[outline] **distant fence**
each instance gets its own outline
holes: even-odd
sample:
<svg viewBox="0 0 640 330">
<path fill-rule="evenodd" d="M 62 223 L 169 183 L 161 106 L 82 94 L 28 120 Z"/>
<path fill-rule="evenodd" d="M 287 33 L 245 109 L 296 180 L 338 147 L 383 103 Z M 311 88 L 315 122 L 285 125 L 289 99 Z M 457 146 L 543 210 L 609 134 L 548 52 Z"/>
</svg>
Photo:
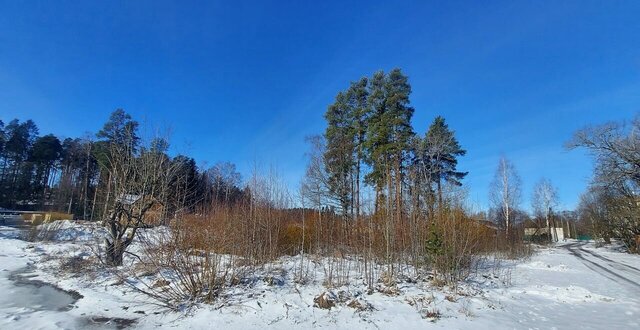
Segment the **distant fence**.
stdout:
<svg viewBox="0 0 640 330">
<path fill-rule="evenodd" d="M 577 238 L 578 240 L 585 241 L 591 240 L 593 239 L 591 235 L 585 234 L 581 234 L 583 235 L 578 235 Z"/>
</svg>

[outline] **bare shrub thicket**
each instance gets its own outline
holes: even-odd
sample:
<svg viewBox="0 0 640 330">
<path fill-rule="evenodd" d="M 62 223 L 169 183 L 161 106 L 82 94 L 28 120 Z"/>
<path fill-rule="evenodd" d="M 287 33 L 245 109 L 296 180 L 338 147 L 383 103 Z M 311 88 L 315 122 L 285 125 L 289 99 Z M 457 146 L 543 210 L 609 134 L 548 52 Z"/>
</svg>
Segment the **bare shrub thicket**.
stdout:
<svg viewBox="0 0 640 330">
<path fill-rule="evenodd" d="M 266 176 L 254 175 L 249 181 L 245 197 L 232 203 L 218 202 L 197 208 L 195 212 L 177 214 L 167 227 L 138 231 L 141 248 L 135 255 L 125 277 L 134 277 L 137 289 L 153 297 L 163 305 L 174 308 L 187 304 L 202 302 L 211 303 L 218 301 L 230 286 L 251 285 L 259 280 L 277 285 L 286 274 L 269 276 L 281 272 L 274 260 L 285 255 L 301 255 L 299 266 L 291 278 L 299 283 L 308 283 L 310 267 L 315 267 L 323 275 L 322 284 L 328 288 L 354 284 L 364 284 L 370 289 L 393 294 L 399 281 L 435 278 L 439 283 L 452 284 L 470 277 L 481 258 L 497 254 L 510 257 L 524 255 L 525 248 L 519 229 L 514 226 L 509 237 L 495 226 L 471 217 L 453 197 L 444 198 L 442 209 L 436 209 L 431 215 L 411 209 L 396 221 L 389 222 L 384 208 L 373 214 L 364 214 L 356 219 L 346 219 L 329 208 L 295 208 L 290 193 L 274 173 Z"/>
<path fill-rule="evenodd" d="M 137 262 L 128 275 L 139 279 L 142 286 L 136 287 L 142 292 L 151 296 L 167 307 L 175 308 L 186 303 L 196 303 L 200 302 L 211 303 L 215 302 L 231 279 L 241 268 L 233 266 L 235 261 L 234 255 L 216 253 L 215 248 L 223 246 L 224 233 L 214 233 L 218 228 L 209 223 L 200 225 L 196 228 L 186 219 L 184 222 L 176 222 L 171 228 L 161 232 L 156 232 L 152 235 L 142 232 L 139 235 L 143 251 Z M 146 277 L 152 275 L 157 275 L 151 278 Z"/>
<path fill-rule="evenodd" d="M 255 174 L 248 180 L 243 198 L 232 202 L 218 201 L 195 208 L 181 207 L 193 211 L 176 213 L 169 226 L 162 230 L 144 231 L 140 236 L 142 251 L 135 255 L 135 265 L 128 274 L 137 278 L 137 289 L 155 298 L 163 304 L 174 308 L 185 303 L 216 302 L 230 285 L 249 285 L 258 280 L 257 275 L 281 272 L 273 261 L 284 255 L 301 255 L 299 269 L 295 270 L 294 279 L 300 283 L 307 283 L 310 262 L 316 262 L 323 275 L 322 284 L 329 288 L 359 283 L 363 283 L 371 290 L 379 290 L 387 294 L 397 292 L 396 285 L 401 281 L 434 278 L 440 283 L 451 284 L 465 279 L 473 273 L 479 260 L 485 256 L 499 252 L 512 256 L 519 254 L 522 247 L 518 229 L 506 234 L 495 226 L 471 217 L 464 209 L 461 193 L 443 186 L 437 207 L 425 208 L 419 205 L 426 199 L 436 201 L 431 197 L 415 197 L 420 200 L 403 202 L 400 209 L 392 203 L 361 209 L 370 211 L 352 219 L 332 208 L 320 189 L 316 195 L 312 189 L 302 191 L 302 206 L 311 205 L 311 208 L 300 207 L 275 173 L 264 175 Z M 279 283 L 286 274 L 261 279 L 270 283 Z"/>
<path fill-rule="evenodd" d="M 181 304 L 201 302 L 212 303 L 218 299 L 227 286 L 251 283 L 253 270 L 261 268 L 282 254 L 295 254 L 302 235 L 301 228 L 289 218 L 292 213 L 288 208 L 290 201 L 286 191 L 275 177 L 260 178 L 256 176 L 252 179 L 251 186 L 252 196 L 234 203 L 215 203 L 197 213 L 182 214 L 175 218 L 166 229 L 139 233 L 142 250 L 136 261 L 136 267 L 131 268 L 128 275 L 139 279 L 142 287 L 137 285 L 136 289 L 155 298 L 163 305 L 174 308 Z M 150 270 L 154 277 L 146 278 L 151 272 L 136 273 L 136 268 Z"/>
</svg>

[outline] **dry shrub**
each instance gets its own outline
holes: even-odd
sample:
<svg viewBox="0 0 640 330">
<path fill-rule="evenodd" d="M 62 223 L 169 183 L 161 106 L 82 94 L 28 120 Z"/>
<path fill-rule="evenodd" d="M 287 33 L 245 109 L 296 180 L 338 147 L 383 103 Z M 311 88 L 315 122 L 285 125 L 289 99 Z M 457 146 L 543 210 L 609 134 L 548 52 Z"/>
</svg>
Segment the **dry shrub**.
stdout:
<svg viewBox="0 0 640 330">
<path fill-rule="evenodd" d="M 425 311 L 424 311 L 422 315 L 424 319 L 431 320 L 429 321 L 434 322 L 441 318 L 442 315 L 441 314 L 437 309 L 429 309 Z"/>
<path fill-rule="evenodd" d="M 227 286 L 247 283 L 247 273 L 266 265 L 270 268 L 273 260 L 284 255 L 294 255 L 301 252 L 314 254 L 313 258 L 301 257 L 300 271 L 294 271 L 301 282 L 305 282 L 304 260 L 322 260 L 321 267 L 324 274 L 323 283 L 328 288 L 349 285 L 351 278 L 363 279 L 372 293 L 375 288 L 396 288 L 398 283 L 416 281 L 420 279 L 432 279 L 443 285 L 455 284 L 471 275 L 481 258 L 498 252 L 513 257 L 526 256 L 530 251 L 529 246 L 522 243 L 521 231 L 513 230 L 513 236 L 507 239 L 504 234 L 489 223 L 473 219 L 460 207 L 444 207 L 431 213 L 412 211 L 398 215 L 381 209 L 372 215 L 362 215 L 356 220 L 348 219 L 329 210 L 291 209 L 286 192 L 266 182 L 253 183 L 251 196 L 232 204 L 217 203 L 198 210 L 198 214 L 183 214 L 161 235 L 150 236 L 143 240 L 146 247 L 140 261 L 160 270 L 153 281 L 164 285 L 149 285 L 146 291 L 167 305 L 175 306 L 185 302 L 214 302 Z"/>
<path fill-rule="evenodd" d="M 350 274 L 353 267 L 351 260 L 348 259 L 341 256 L 331 257 L 326 258 L 322 264 L 323 268 L 324 278 L 323 285 L 328 288 L 340 287 L 341 286 L 348 285 L 350 281 Z"/>
<path fill-rule="evenodd" d="M 313 299 L 314 305 L 314 307 L 324 309 L 330 309 L 333 307 L 335 307 L 337 298 L 334 293 L 330 292 L 324 292 L 317 296 Z"/>
<path fill-rule="evenodd" d="M 155 286 L 147 281 L 141 280 L 145 287 L 140 291 L 155 298 L 163 305 L 174 308 L 186 303 L 190 304 L 198 302 L 214 303 L 228 285 L 236 285 L 243 282 L 247 272 L 257 266 L 263 265 L 286 252 L 293 253 L 301 248 L 302 228 L 292 224 L 288 226 L 289 232 L 282 230 L 286 219 L 286 211 L 275 207 L 268 203 L 243 201 L 233 205 L 217 204 L 200 214 L 189 214 L 173 221 L 170 226 L 163 231 L 159 228 L 140 234 L 144 247 L 142 255 L 138 259 L 138 263 L 146 264 L 159 270 L 157 274 L 161 279 L 154 278 L 154 283 L 170 283 L 169 285 Z"/>
<path fill-rule="evenodd" d="M 531 256 L 533 252 L 532 245 L 524 239 L 524 229 L 520 226 L 514 226 L 507 237 L 504 231 L 500 231 L 494 240 L 495 244 L 495 248 L 493 249 L 499 256 L 510 259 L 516 259 L 527 258 Z"/>
<path fill-rule="evenodd" d="M 482 241 L 486 238 L 486 227 L 479 223 L 467 217 L 462 210 L 448 210 L 441 214 L 440 218 L 433 222 L 430 226 L 428 233 L 426 245 L 427 253 L 432 268 L 436 271 L 436 275 L 440 277 L 448 283 L 454 283 L 468 277 L 473 269 L 475 263 L 478 259 L 478 251 Z"/>
<path fill-rule="evenodd" d="M 84 255 L 76 255 L 68 257 L 61 260 L 59 270 L 65 273 L 76 275 L 86 275 L 92 273 L 95 269 L 98 262 L 95 257 Z"/>
<path fill-rule="evenodd" d="M 312 244 L 311 239 L 311 233 L 305 231 L 301 224 L 290 223 L 286 225 L 283 230 L 279 233 L 278 244 L 278 250 L 280 254 L 294 255 L 299 254 L 304 243 L 304 252 L 309 252 Z"/>
<path fill-rule="evenodd" d="M 22 234 L 22 239 L 26 241 L 32 242 L 41 241 L 50 241 L 54 240 L 58 233 L 61 229 L 62 223 L 52 223 L 41 225 L 32 225 L 26 230 Z"/>
<path fill-rule="evenodd" d="M 325 287 L 333 287 L 348 284 L 353 271 L 359 272 L 369 287 L 374 288 L 383 273 L 390 283 L 426 275 L 433 271 L 437 280 L 449 284 L 466 279 L 476 268 L 477 261 L 484 256 L 497 252 L 512 257 L 522 257 L 531 252 L 529 246 L 523 243 L 518 230 L 512 230 L 514 236 L 507 240 L 502 232 L 487 223 L 472 219 L 460 208 L 442 209 L 434 218 L 412 217 L 390 222 L 382 216 L 384 212 L 371 216 L 361 216 L 358 221 L 346 220 L 332 212 L 294 209 L 280 209 L 268 203 L 244 201 L 231 205 L 213 205 L 206 213 L 187 215 L 173 224 L 172 249 L 202 256 L 210 254 L 233 256 L 235 267 L 260 267 L 283 255 L 295 255 L 302 251 L 325 257 L 322 266 Z"/>
<path fill-rule="evenodd" d="M 174 308 L 199 302 L 210 303 L 215 302 L 234 275 L 233 261 L 230 257 L 216 253 L 212 247 L 216 246 L 218 235 L 213 234 L 213 227 L 200 227 L 194 231 L 189 221 L 177 222 L 177 224 L 161 232 L 141 233 L 140 238 L 144 246 L 143 252 L 134 268 L 140 269 L 140 267 L 158 270 L 137 275 L 134 271 L 128 275 L 137 279 L 143 284 L 144 288 L 136 287 L 142 292 L 154 298 L 167 307 Z M 150 279 L 144 277 L 156 275 Z"/>
</svg>

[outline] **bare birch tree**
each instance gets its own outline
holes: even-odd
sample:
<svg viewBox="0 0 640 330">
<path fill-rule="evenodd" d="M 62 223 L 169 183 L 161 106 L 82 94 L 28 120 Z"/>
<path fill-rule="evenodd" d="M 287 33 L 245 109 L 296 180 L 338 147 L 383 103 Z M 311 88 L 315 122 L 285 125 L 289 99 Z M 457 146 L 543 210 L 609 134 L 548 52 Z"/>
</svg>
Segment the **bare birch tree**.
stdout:
<svg viewBox="0 0 640 330">
<path fill-rule="evenodd" d="M 513 224 L 514 214 L 521 201 L 521 180 L 515 169 L 514 165 L 504 157 L 501 157 L 493 180 L 490 185 L 489 196 L 490 201 L 499 212 L 500 218 L 505 230 L 505 236 L 509 238 L 510 230 Z"/>
<path fill-rule="evenodd" d="M 553 236 L 551 230 L 551 217 L 553 210 L 557 205 L 558 201 L 558 197 L 557 190 L 548 179 L 543 178 L 537 182 L 534 188 L 532 196 L 532 205 L 534 212 L 537 217 L 545 219 L 547 231 L 547 235 L 550 235 L 549 239 L 557 241 L 558 239 L 555 224 L 553 227 Z"/>
</svg>

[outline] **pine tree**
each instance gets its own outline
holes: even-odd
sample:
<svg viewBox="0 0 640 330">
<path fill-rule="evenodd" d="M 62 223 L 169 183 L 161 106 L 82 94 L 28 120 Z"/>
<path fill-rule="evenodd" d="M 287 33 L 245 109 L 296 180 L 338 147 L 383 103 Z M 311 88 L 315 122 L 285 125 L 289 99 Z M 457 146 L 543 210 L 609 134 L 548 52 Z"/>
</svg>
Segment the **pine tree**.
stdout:
<svg viewBox="0 0 640 330">
<path fill-rule="evenodd" d="M 8 165 L 7 174 L 3 174 L 2 187 L 2 201 L 5 206 L 16 207 L 17 203 L 30 199 L 32 190 L 31 185 L 33 174 L 33 164 L 28 160 L 33 144 L 37 137 L 39 132 L 37 126 L 31 119 L 21 123 L 15 118 L 6 127 L 6 131 L 7 140 L 5 144 L 5 161 Z"/>
<path fill-rule="evenodd" d="M 100 140 L 96 143 L 89 142 L 87 153 L 89 155 L 86 159 L 86 171 L 84 195 L 83 198 L 84 202 L 83 213 L 86 219 L 88 209 L 87 202 L 89 190 L 90 174 L 90 163 L 93 157 L 100 166 L 97 174 L 98 180 L 98 185 L 102 189 L 94 189 L 93 201 L 97 200 L 97 192 L 100 190 L 105 192 L 101 199 L 103 201 L 102 218 L 106 218 L 109 204 L 113 198 L 118 198 L 118 196 L 112 196 L 111 190 L 112 177 L 110 159 L 114 156 L 110 154 L 114 149 L 121 150 L 125 150 L 133 156 L 137 153 L 140 140 L 138 136 L 138 122 L 132 119 L 133 118 L 122 109 L 116 109 L 110 116 L 108 120 L 100 131 L 95 136 Z M 90 217 L 93 218 L 95 206 L 92 202 L 91 208 Z"/>
<path fill-rule="evenodd" d="M 368 87 L 368 80 L 366 77 L 360 79 L 358 82 L 352 83 L 348 92 L 350 103 L 352 108 L 351 117 L 351 121 L 353 126 L 355 155 L 354 167 L 355 174 L 354 183 L 353 200 L 355 212 L 355 218 L 358 219 L 360 215 L 360 186 L 361 180 L 362 164 L 364 157 L 364 148 L 369 110 L 368 98 L 369 94 Z"/>
<path fill-rule="evenodd" d="M 167 209 L 171 211 L 182 210 L 193 210 L 199 198 L 198 183 L 199 178 L 197 166 L 194 159 L 182 155 L 178 155 L 170 161 L 171 167 L 175 169 L 172 176 L 170 179 L 167 191 L 169 195 L 168 197 L 169 201 Z"/>
<path fill-rule="evenodd" d="M 328 109 L 325 115 L 328 124 L 325 132 L 326 146 L 324 157 L 325 166 L 329 174 L 328 183 L 331 194 L 336 198 L 341 208 L 342 213 L 345 217 L 351 212 L 352 198 L 352 193 L 351 176 L 354 165 L 355 137 L 355 131 L 353 126 L 351 113 L 353 110 L 349 104 L 347 93 L 341 92 L 336 96 L 335 102 Z"/>
<path fill-rule="evenodd" d="M 438 196 L 438 206 L 442 207 L 443 200 L 442 193 L 442 185 L 443 181 L 459 186 L 463 183 L 459 182 L 469 173 L 457 171 L 457 158 L 466 154 L 466 150 L 462 149 L 457 140 L 453 131 L 449 129 L 443 117 L 439 116 L 434 119 L 424 138 L 424 152 L 431 176 L 431 180 L 435 182 Z"/>
<path fill-rule="evenodd" d="M 83 150 L 82 141 L 77 138 L 75 139 L 67 138 L 62 142 L 61 169 L 60 178 L 58 184 L 57 204 L 59 210 L 64 210 L 68 213 L 79 214 L 79 197 L 78 193 L 81 188 L 81 178 L 83 177 L 80 173 L 85 167 L 85 162 L 84 158 L 86 154 Z"/>
<path fill-rule="evenodd" d="M 56 164 L 60 160 L 62 152 L 62 146 L 59 139 L 51 134 L 49 134 L 38 138 L 35 142 L 31 151 L 30 159 L 34 164 L 36 173 L 32 187 L 34 195 L 33 198 L 40 198 L 40 204 L 44 207 L 46 196 L 46 192 L 49 185 L 49 180 Z"/>
<path fill-rule="evenodd" d="M 407 77 L 403 75 L 400 69 L 394 69 L 387 76 L 382 71 L 376 72 L 371 80 L 369 99 L 370 112 L 365 143 L 367 151 L 367 162 L 373 170 L 366 177 L 367 181 L 376 187 L 377 195 L 376 208 L 380 200 L 380 196 L 386 184 L 387 194 L 387 209 L 391 208 L 391 194 L 395 194 L 395 203 L 396 215 L 399 219 L 402 208 L 402 192 L 403 168 L 414 133 L 411 124 L 411 120 L 414 110 L 410 105 L 409 97 L 411 90 Z"/>
<path fill-rule="evenodd" d="M 394 173 L 395 196 L 394 197 L 395 203 L 396 219 L 400 221 L 402 214 L 404 167 L 406 157 L 410 148 L 410 143 L 415 134 L 411 125 L 411 119 L 415 110 L 410 105 L 409 96 L 411 92 L 411 87 L 408 82 L 408 77 L 402 74 L 401 69 L 394 69 L 388 74 L 387 85 L 387 119 L 391 134 L 391 143 L 389 146 L 389 151 L 391 155 Z"/>
<path fill-rule="evenodd" d="M 331 192 L 338 200 L 344 216 L 355 218 L 359 215 L 361 170 L 361 165 L 364 154 L 364 143 L 366 130 L 368 110 L 368 92 L 367 88 L 368 78 L 363 78 L 356 82 L 353 82 L 345 92 L 338 93 L 335 101 L 328 109 L 325 115 L 328 124 L 325 132 L 326 148 L 324 155 L 325 166 L 329 175 L 328 182 Z"/>
<path fill-rule="evenodd" d="M 14 119 L 7 125 L 6 130 L 8 137 L 5 147 L 8 155 L 14 163 L 18 163 L 24 161 L 28 158 L 30 150 L 38 135 L 39 131 L 36 125 L 32 120 L 28 120 L 22 123 L 20 123 L 18 119 Z"/>
<path fill-rule="evenodd" d="M 375 187 L 376 193 L 375 212 L 379 213 L 382 200 L 385 200 L 383 216 L 384 220 L 384 237 L 386 259 L 390 266 L 389 272 L 393 273 L 393 248 L 395 244 L 395 222 L 402 220 L 403 204 L 403 181 L 406 159 L 414 134 L 411 125 L 411 120 L 414 110 L 409 104 L 409 96 L 411 89 L 407 77 L 403 75 L 399 69 L 394 69 L 387 76 L 381 71 L 375 73 L 371 80 L 368 99 L 369 109 L 365 142 L 365 160 L 372 170 L 365 178 L 367 182 Z M 386 195 L 382 195 L 386 188 Z"/>
<path fill-rule="evenodd" d="M 138 122 L 133 120 L 131 116 L 122 109 L 117 109 L 111 114 L 109 119 L 102 128 L 96 135 L 99 139 L 106 141 L 111 144 L 124 145 L 128 145 L 133 152 L 137 148 L 140 138 L 138 137 L 137 130 L 139 125 Z"/>
<path fill-rule="evenodd" d="M 370 82 L 368 102 L 369 112 L 366 129 L 365 144 L 365 162 L 370 166 L 371 170 L 365 177 L 365 181 L 376 188 L 376 210 L 385 184 L 385 167 L 388 161 L 385 158 L 385 153 L 382 147 L 389 142 L 388 131 L 383 125 L 384 115 L 386 111 L 385 92 L 385 75 L 383 71 L 377 71 L 373 76 Z"/>
</svg>

